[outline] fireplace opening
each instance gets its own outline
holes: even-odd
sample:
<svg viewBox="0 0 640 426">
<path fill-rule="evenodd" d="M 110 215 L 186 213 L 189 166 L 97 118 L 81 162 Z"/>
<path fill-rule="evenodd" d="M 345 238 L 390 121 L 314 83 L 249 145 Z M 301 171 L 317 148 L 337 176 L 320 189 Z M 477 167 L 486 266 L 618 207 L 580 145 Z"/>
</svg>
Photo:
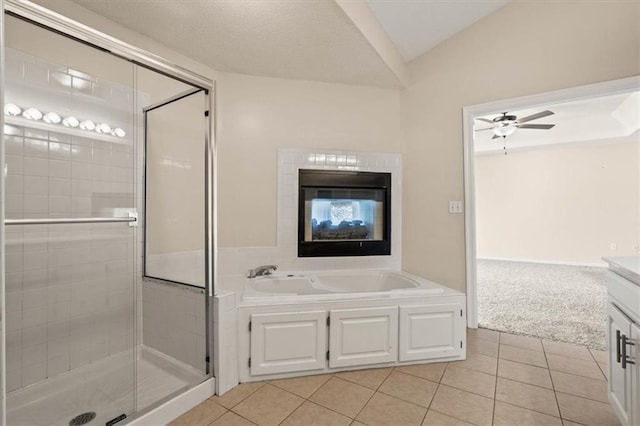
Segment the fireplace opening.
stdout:
<svg viewBox="0 0 640 426">
<path fill-rule="evenodd" d="M 390 255 L 391 201 L 391 173 L 312 170 L 299 170 L 298 257 Z"/>
</svg>

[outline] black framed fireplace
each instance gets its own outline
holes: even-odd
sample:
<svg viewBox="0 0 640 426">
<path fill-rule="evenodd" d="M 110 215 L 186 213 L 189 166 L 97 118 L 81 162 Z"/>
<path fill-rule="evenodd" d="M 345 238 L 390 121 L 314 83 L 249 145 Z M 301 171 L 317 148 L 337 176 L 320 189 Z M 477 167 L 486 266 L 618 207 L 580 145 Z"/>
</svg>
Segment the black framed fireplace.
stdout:
<svg viewBox="0 0 640 426">
<path fill-rule="evenodd" d="M 348 171 L 307 170 L 300 169 L 299 174 L 298 241 L 298 257 L 305 257 L 387 255 L 391 255 L 391 173 L 383 173 Z"/>
</svg>

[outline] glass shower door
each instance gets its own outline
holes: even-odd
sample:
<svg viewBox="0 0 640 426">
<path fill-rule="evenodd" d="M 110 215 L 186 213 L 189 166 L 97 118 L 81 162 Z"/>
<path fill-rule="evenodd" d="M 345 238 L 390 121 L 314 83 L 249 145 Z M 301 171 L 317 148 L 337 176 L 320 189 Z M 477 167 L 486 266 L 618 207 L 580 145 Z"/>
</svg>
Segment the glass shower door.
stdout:
<svg viewBox="0 0 640 426">
<path fill-rule="evenodd" d="M 103 424 L 128 416 L 136 410 L 136 320 L 135 288 L 136 218 L 135 113 L 134 69 L 131 63 L 12 16 L 6 16 L 5 151 L 6 192 L 5 196 L 7 421 L 8 425 Z"/>
</svg>

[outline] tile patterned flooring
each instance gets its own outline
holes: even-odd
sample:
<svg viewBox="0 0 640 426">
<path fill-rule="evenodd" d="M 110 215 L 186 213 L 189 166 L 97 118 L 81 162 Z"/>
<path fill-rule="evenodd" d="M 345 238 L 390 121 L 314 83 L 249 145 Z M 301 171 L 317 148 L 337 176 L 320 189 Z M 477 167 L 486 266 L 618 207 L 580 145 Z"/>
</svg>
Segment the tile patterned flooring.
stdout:
<svg viewBox="0 0 640 426">
<path fill-rule="evenodd" d="M 480 329 L 468 329 L 467 361 L 391 367 L 242 384 L 220 397 L 214 396 L 173 421 L 171 425 L 349 425 L 502 425 L 513 426 L 528 425 L 588 426 L 619 425 L 608 402 L 606 387 L 607 353 L 569 344 L 552 342 Z"/>
</svg>

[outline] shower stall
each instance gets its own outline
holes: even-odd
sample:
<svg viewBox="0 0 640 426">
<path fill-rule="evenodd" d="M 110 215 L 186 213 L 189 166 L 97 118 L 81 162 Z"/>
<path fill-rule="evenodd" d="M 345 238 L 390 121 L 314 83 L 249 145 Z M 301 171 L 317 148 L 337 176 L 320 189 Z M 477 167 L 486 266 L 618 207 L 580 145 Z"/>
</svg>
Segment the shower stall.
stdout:
<svg viewBox="0 0 640 426">
<path fill-rule="evenodd" d="M 2 230 L 0 240 L 4 264 L 0 297 L 2 304 L 2 415 L 7 425 L 69 425 L 126 423 L 213 377 L 213 192 L 214 152 L 211 137 L 213 82 L 28 2 L 4 0 L 3 20 L 2 141 Z"/>
</svg>

